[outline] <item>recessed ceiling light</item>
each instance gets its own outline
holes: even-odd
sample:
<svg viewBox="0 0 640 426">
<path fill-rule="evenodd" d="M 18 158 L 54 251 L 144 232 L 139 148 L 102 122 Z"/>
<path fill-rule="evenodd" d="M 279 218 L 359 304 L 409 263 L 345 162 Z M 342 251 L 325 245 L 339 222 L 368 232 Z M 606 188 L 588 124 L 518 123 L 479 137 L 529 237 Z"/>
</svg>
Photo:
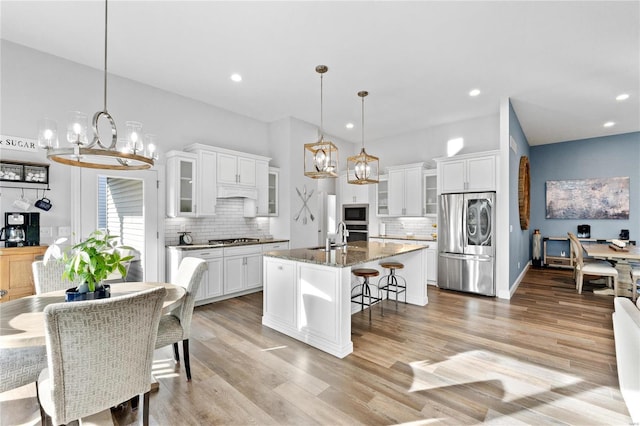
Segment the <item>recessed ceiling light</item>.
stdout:
<svg viewBox="0 0 640 426">
<path fill-rule="evenodd" d="M 611 127 L 615 125 L 617 123 L 610 121 L 603 123 L 603 127 Z"/>
<path fill-rule="evenodd" d="M 478 96 L 481 93 L 479 89 L 474 89 L 469 92 L 469 96 L 476 97 L 474 96 Z"/>
<path fill-rule="evenodd" d="M 231 80 L 235 82 L 239 82 L 242 81 L 242 76 L 239 74 L 235 73 L 230 76 Z"/>
<path fill-rule="evenodd" d="M 617 101 L 621 101 L 626 100 L 629 98 L 629 94 L 624 93 L 619 95 L 616 98 Z"/>
<path fill-rule="evenodd" d="M 352 129 L 354 128 L 354 124 L 352 123 L 347 123 L 346 126 L 347 129 Z"/>
</svg>

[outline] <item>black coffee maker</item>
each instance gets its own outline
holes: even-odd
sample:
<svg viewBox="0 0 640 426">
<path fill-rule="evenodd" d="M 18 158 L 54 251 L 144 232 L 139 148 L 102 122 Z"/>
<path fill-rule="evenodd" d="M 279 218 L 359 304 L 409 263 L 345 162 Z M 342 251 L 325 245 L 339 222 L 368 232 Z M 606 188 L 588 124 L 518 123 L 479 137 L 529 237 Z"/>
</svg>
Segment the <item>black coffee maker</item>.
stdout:
<svg viewBox="0 0 640 426">
<path fill-rule="evenodd" d="M 39 246 L 39 241 L 40 229 L 39 225 L 40 221 L 40 213 L 9 212 L 5 212 L 5 225 L 0 232 L 0 241 L 5 241 L 5 247 Z"/>
</svg>

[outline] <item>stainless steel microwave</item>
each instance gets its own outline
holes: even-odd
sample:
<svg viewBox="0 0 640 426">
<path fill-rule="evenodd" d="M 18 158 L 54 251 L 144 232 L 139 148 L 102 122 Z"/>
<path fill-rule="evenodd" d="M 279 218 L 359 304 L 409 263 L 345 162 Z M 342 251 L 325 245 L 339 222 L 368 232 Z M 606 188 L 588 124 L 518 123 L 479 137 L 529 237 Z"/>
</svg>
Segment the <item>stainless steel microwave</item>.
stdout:
<svg viewBox="0 0 640 426">
<path fill-rule="evenodd" d="M 345 224 L 368 224 L 368 216 L 369 204 L 343 204 L 343 214 L 342 218 Z"/>
</svg>

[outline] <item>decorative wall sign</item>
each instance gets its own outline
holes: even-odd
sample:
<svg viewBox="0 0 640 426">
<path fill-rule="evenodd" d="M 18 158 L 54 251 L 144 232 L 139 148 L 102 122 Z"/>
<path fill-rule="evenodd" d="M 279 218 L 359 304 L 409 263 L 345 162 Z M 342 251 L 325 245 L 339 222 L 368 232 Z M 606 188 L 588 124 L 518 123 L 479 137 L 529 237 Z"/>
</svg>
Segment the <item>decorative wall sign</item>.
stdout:
<svg viewBox="0 0 640 426">
<path fill-rule="evenodd" d="M 613 177 L 611 178 L 602 178 L 556 181 L 546 181 L 546 219 L 629 219 L 629 199 L 630 177 Z"/>
<path fill-rule="evenodd" d="M 305 185 L 301 192 L 297 187 L 295 188 L 298 195 L 302 201 L 302 205 L 300 209 L 294 217 L 294 221 L 298 221 L 302 214 L 302 222 L 305 226 L 307 223 L 307 213 L 309 214 L 309 218 L 313 221 L 315 220 L 315 217 L 311 211 L 307 204 L 308 201 L 311 197 L 314 191 L 313 189 L 308 192 Z"/>
<path fill-rule="evenodd" d="M 519 170 L 518 193 L 518 201 L 519 209 L 520 225 L 522 230 L 527 230 L 529 226 L 530 216 L 530 164 L 527 156 L 522 156 L 520 159 Z"/>
<path fill-rule="evenodd" d="M 38 142 L 36 139 L 32 139 L 13 136 L 0 135 L 0 149 L 4 149 L 15 150 L 25 152 L 38 152 Z"/>
</svg>

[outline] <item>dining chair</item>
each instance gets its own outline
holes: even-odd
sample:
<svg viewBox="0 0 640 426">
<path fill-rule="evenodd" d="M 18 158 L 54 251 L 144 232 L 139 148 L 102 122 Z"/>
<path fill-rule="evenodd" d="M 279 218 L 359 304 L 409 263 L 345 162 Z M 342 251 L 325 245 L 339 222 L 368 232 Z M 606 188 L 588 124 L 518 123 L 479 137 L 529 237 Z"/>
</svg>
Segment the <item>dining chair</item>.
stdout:
<svg viewBox="0 0 640 426">
<path fill-rule="evenodd" d="M 636 302 L 636 300 L 638 296 L 638 292 L 640 285 L 640 265 L 635 266 L 634 264 L 630 272 L 632 285 L 631 283 L 632 297 L 633 302 Z"/>
<path fill-rule="evenodd" d="M 583 254 L 583 249 L 581 244 L 577 237 L 569 231 L 568 233 L 569 238 L 572 245 L 572 256 L 574 256 L 574 268 L 576 287 L 578 294 L 581 294 L 585 275 L 593 275 L 607 278 L 609 285 L 612 281 L 612 286 L 617 295 L 617 284 L 618 272 L 609 262 L 598 260 L 585 261 Z"/>
<path fill-rule="evenodd" d="M 158 325 L 166 289 L 161 286 L 144 291 L 100 300 L 58 303 L 47 306 L 44 311 L 46 344 L 48 367 L 41 372 L 37 382 L 37 394 L 43 424 L 47 424 L 47 416 L 55 426 L 84 418 L 99 424 L 106 420 L 110 421 L 110 408 L 144 393 L 142 418 L 143 424 L 148 425 L 152 365 Z"/>
<path fill-rule="evenodd" d="M 65 268 L 65 264 L 63 261 L 56 259 L 49 259 L 46 263 L 41 260 L 32 262 L 32 269 L 36 294 L 40 294 L 53 291 L 64 290 L 74 287 L 77 287 L 81 282 L 78 276 L 73 282 L 61 277 Z"/>
<path fill-rule="evenodd" d="M 27 384 L 36 382 L 41 371 L 47 367 L 47 361 L 46 348 L 42 345 L 22 348 L 5 348 L 0 350 L 0 393 L 23 386 Z M 73 287 L 78 284 L 61 278 L 64 271 L 64 263 L 55 259 L 50 259 L 46 264 L 40 260 L 32 263 L 32 267 L 35 290 L 36 294 L 65 289 Z"/>
<path fill-rule="evenodd" d="M 187 381 L 191 380 L 189 349 L 190 326 L 194 307 L 196 294 L 204 274 L 207 270 L 207 264 L 205 260 L 199 258 L 189 257 L 185 257 L 180 264 L 175 278 L 172 284 L 181 286 L 186 289 L 186 293 L 181 304 L 169 313 L 161 317 L 158 330 L 158 335 L 156 343 L 156 349 L 173 344 L 175 362 L 179 362 L 179 357 L 178 342 L 182 341 L 183 347 L 183 355 Z"/>
<path fill-rule="evenodd" d="M 46 347 L 9 348 L 0 349 L 0 393 L 23 386 L 27 384 L 36 382 L 40 373 L 47 365 Z"/>
</svg>

